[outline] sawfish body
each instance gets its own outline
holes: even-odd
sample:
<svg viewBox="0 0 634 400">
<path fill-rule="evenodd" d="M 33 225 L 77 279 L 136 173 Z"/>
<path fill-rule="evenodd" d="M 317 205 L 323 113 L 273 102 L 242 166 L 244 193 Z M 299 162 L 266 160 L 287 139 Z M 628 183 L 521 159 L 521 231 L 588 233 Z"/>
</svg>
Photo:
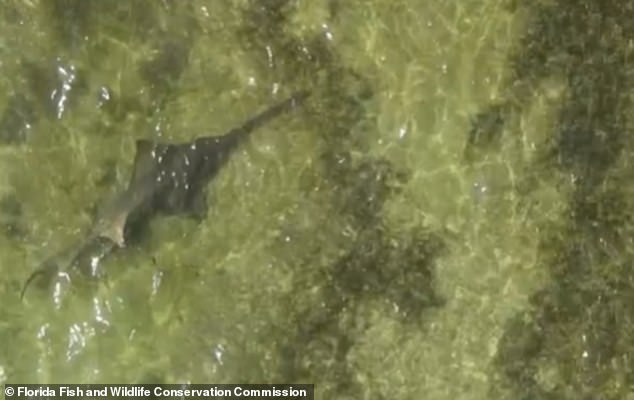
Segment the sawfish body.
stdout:
<svg viewBox="0 0 634 400">
<path fill-rule="evenodd" d="M 206 186 L 226 162 L 232 151 L 256 128 L 298 105 L 308 96 L 308 92 L 300 92 L 248 120 L 241 126 L 230 131 L 222 136 L 197 138 L 190 142 L 178 143 L 163 143 L 140 139 L 136 143 L 136 152 L 133 171 L 127 188 L 101 209 L 89 234 L 80 242 L 47 259 L 27 280 L 21 293 L 22 297 L 29 284 L 37 278 L 42 285 L 48 285 L 60 273 L 69 273 L 75 270 L 85 276 L 95 276 L 101 260 L 118 248 L 125 246 L 128 233 L 135 226 L 146 223 L 154 214 L 187 215 L 202 219 L 207 214 Z"/>
</svg>

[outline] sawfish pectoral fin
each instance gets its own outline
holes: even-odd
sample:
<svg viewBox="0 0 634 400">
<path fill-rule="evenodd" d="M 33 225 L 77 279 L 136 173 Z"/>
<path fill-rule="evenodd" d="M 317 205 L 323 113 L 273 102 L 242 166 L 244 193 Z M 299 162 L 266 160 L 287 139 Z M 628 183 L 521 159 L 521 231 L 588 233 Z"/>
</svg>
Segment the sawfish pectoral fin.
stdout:
<svg viewBox="0 0 634 400">
<path fill-rule="evenodd" d="M 133 172 L 131 178 L 131 184 L 145 177 L 149 174 L 156 172 L 159 165 L 164 162 L 163 157 L 167 156 L 168 151 L 178 147 L 177 145 L 168 144 L 164 144 L 145 139 L 140 139 L 136 141 L 135 157 L 133 167 Z"/>
<path fill-rule="evenodd" d="M 195 219 L 201 221 L 207 218 L 208 211 L 207 196 L 205 189 L 201 189 L 193 193 L 190 199 L 187 209 L 189 211 L 189 215 Z"/>
<path fill-rule="evenodd" d="M 200 185 L 195 185 L 181 191 L 174 190 L 155 199 L 153 203 L 155 210 L 166 215 L 181 215 L 191 217 L 198 220 L 204 220 L 207 216 L 208 210 L 206 190 L 204 186 Z"/>
</svg>

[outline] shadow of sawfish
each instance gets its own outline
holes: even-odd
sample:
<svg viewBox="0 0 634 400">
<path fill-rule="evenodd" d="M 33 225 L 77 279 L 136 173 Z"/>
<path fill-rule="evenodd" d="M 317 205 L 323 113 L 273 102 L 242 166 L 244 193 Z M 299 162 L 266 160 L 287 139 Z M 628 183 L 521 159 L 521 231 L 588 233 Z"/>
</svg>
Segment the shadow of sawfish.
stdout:
<svg viewBox="0 0 634 400">
<path fill-rule="evenodd" d="M 69 280 L 70 272 L 78 272 L 85 276 L 96 276 L 98 266 L 102 259 L 117 249 L 125 246 L 130 230 L 146 222 L 156 214 L 177 215 L 186 215 L 201 219 L 207 215 L 206 186 L 226 162 L 232 151 L 258 127 L 301 104 L 310 94 L 306 91 L 296 93 L 284 101 L 265 110 L 222 136 L 197 138 L 189 142 L 171 144 L 142 140 L 136 141 L 136 152 L 132 176 L 126 189 L 99 211 L 88 237 L 44 261 L 27 279 L 20 294 L 22 299 L 30 284 L 37 280 L 40 286 L 49 286 L 56 277 L 62 274 Z"/>
</svg>

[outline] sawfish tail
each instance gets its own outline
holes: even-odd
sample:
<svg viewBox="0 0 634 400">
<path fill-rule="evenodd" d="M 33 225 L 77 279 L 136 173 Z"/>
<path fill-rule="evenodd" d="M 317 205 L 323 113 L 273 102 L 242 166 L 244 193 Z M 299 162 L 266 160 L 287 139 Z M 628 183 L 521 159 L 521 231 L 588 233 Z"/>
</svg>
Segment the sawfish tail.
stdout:
<svg viewBox="0 0 634 400">
<path fill-rule="evenodd" d="M 98 268 L 100 261 L 116 247 L 116 243 L 108 238 L 99 236 L 94 236 L 78 244 L 80 245 L 75 244 L 43 262 L 36 270 L 32 272 L 23 285 L 19 298 L 23 301 L 26 291 L 33 283 L 42 288 L 50 288 L 52 284 L 61 273 L 67 274 L 68 279 L 82 277 L 96 277 L 99 272 Z"/>
<path fill-rule="evenodd" d="M 43 286 L 47 284 L 52 281 L 59 271 L 59 266 L 55 263 L 51 261 L 45 262 L 29 276 L 23 285 L 20 294 L 20 300 L 23 300 L 28 287 L 35 281 L 39 279 L 41 282 L 45 282 L 44 284 L 40 283 L 40 286 Z"/>
<path fill-rule="evenodd" d="M 240 126 L 221 136 L 211 137 L 203 137 L 196 139 L 195 144 L 202 147 L 215 148 L 221 147 L 224 152 L 231 150 L 241 142 L 254 130 L 284 113 L 291 110 L 300 105 L 311 93 L 306 90 L 297 92 L 284 101 L 269 108 L 257 115 L 249 119 Z"/>
</svg>

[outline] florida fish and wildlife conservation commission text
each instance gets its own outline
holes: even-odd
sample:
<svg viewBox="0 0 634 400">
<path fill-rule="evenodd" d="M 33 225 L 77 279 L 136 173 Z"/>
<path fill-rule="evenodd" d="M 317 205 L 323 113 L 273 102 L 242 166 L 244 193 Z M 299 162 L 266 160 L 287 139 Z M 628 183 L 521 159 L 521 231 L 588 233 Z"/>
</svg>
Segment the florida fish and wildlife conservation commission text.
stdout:
<svg viewBox="0 0 634 400">
<path fill-rule="evenodd" d="M 215 398 L 266 399 L 314 399 L 314 385 L 298 384 L 232 384 L 214 385 L 194 384 L 172 385 L 30 385 L 6 384 L 4 388 L 5 399 L 49 399 L 58 398 L 62 399 L 69 398 L 105 398 L 109 399 L 124 398 Z"/>
</svg>

